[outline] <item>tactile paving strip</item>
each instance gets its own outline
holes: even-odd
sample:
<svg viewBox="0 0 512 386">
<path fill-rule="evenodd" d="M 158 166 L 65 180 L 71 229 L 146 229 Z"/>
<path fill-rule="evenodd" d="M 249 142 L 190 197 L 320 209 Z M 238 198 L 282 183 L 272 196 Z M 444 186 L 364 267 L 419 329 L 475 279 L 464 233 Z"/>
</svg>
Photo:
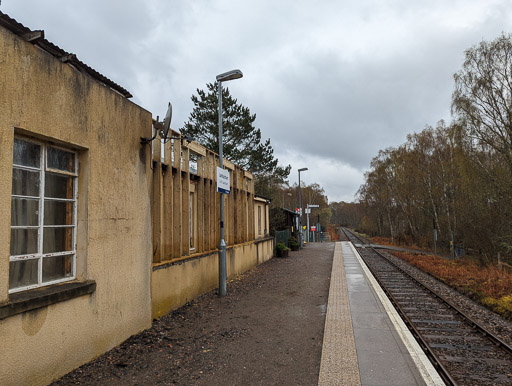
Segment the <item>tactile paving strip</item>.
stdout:
<svg viewBox="0 0 512 386">
<path fill-rule="evenodd" d="M 360 385 L 360 379 L 357 354 L 350 311 L 347 285 L 343 260 L 341 243 L 337 242 L 335 246 L 328 302 L 325 323 L 321 362 L 318 385 Z"/>
</svg>

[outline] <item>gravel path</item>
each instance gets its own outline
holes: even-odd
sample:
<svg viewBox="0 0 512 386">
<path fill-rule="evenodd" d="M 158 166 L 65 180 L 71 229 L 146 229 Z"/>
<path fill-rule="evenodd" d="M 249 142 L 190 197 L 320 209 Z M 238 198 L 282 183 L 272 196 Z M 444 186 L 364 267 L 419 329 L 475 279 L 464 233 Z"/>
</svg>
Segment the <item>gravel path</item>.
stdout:
<svg viewBox="0 0 512 386">
<path fill-rule="evenodd" d="M 312 243 L 299 252 L 290 252 L 290 257 L 283 259 L 274 258 L 229 283 L 227 296 L 221 299 L 212 291 L 153 323 L 153 327 L 129 339 L 104 355 L 61 378 L 54 384 L 121 385 L 179 384 L 213 385 L 254 384 L 289 384 L 316 385 L 318 380 L 326 309 L 334 243 Z"/>
</svg>

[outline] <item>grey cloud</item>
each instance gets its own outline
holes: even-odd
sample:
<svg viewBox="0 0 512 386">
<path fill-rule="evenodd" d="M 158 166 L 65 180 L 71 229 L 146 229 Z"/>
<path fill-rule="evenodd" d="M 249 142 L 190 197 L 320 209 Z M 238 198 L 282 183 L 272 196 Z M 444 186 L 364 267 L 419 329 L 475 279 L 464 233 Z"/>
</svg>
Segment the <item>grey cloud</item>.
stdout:
<svg viewBox="0 0 512 386">
<path fill-rule="evenodd" d="M 62 0 L 2 0 L 1 10 L 31 28 L 46 30 L 46 37 L 133 93 L 134 101 L 157 115 L 163 116 L 169 99 L 174 105 L 173 129 L 181 128 L 192 108 L 190 97 L 196 90 L 215 80 L 216 74 L 238 67 L 244 72 L 244 78 L 229 84 L 231 94 L 257 114 L 256 124 L 271 142 L 281 162 L 296 167 L 306 161 L 312 172 L 308 175 L 325 188 L 330 197 L 353 197 L 372 158 L 380 149 L 401 144 L 408 133 L 421 130 L 426 124 L 433 125 L 440 119 L 450 120 L 449 112 L 454 73 L 462 64 L 464 50 L 484 39 L 489 40 L 512 28 L 512 6 L 508 0 L 452 0 L 419 1 L 401 0 L 324 1 L 313 4 L 304 0 L 271 1 L 267 0 L 235 2 L 230 0 L 168 1 L 159 0 L 135 1 L 101 1 L 73 2 Z M 340 170 L 344 173 L 333 178 L 329 175 Z"/>
</svg>

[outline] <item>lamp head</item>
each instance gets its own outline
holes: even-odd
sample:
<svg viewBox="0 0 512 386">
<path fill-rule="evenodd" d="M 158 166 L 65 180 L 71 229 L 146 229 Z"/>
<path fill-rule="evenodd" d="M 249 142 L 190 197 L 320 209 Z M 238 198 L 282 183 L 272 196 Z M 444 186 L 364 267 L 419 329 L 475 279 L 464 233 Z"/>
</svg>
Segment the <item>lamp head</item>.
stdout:
<svg viewBox="0 0 512 386">
<path fill-rule="evenodd" d="M 238 79 L 243 77 L 243 73 L 238 69 L 237 69 L 230 71 L 220 74 L 216 76 L 216 80 L 220 82 L 223 82 L 231 80 Z"/>
<path fill-rule="evenodd" d="M 309 169 L 307 168 L 302 168 L 298 169 L 298 172 L 306 171 Z"/>
</svg>

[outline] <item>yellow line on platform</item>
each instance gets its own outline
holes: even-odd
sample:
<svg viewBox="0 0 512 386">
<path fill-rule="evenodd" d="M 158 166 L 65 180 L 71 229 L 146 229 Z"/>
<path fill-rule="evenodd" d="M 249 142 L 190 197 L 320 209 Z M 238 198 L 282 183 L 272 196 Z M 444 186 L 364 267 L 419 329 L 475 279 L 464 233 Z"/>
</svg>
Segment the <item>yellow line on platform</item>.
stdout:
<svg viewBox="0 0 512 386">
<path fill-rule="evenodd" d="M 343 261 L 341 242 L 337 242 L 335 246 L 328 301 L 325 323 L 324 336 L 318 385 L 350 385 L 356 386 L 361 384 L 359 372 L 357 355 L 350 311 L 347 284 Z"/>
</svg>

